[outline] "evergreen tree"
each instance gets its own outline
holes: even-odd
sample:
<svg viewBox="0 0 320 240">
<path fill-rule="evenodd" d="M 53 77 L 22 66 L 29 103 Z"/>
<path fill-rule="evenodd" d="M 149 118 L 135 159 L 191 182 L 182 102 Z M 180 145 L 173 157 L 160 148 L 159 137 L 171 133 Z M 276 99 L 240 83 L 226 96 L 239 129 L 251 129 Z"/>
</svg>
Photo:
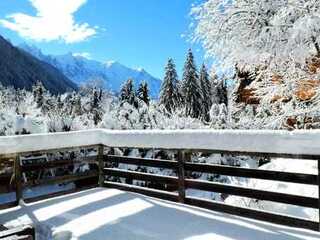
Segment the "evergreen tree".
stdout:
<svg viewBox="0 0 320 240">
<path fill-rule="evenodd" d="M 137 98 L 141 101 L 142 101 L 149 106 L 150 100 L 149 94 L 149 90 L 147 82 L 143 81 L 144 82 L 141 82 L 138 88 L 137 93 Z"/>
<path fill-rule="evenodd" d="M 178 76 L 177 74 L 175 65 L 173 60 L 169 59 L 165 69 L 165 75 L 161 88 L 160 95 L 159 99 L 160 99 L 159 103 L 164 106 L 167 111 L 171 113 L 178 107 L 180 102 L 181 102 L 179 91 L 178 80 Z"/>
<path fill-rule="evenodd" d="M 218 79 L 217 77 L 212 80 L 212 103 L 215 104 L 225 104 L 227 107 L 228 103 L 228 93 L 226 85 L 224 81 L 225 80 Z"/>
<path fill-rule="evenodd" d="M 45 89 L 43 85 L 39 80 L 33 87 L 32 90 L 34 99 L 36 103 L 38 108 L 42 107 L 42 106 L 44 103 L 44 99 Z"/>
<path fill-rule="evenodd" d="M 202 95 L 200 86 L 199 81 L 199 79 L 192 51 L 190 49 L 187 55 L 187 59 L 185 63 L 184 68 L 182 84 L 182 90 L 183 100 L 185 108 L 185 112 L 186 116 L 189 116 L 193 118 L 197 118 L 200 117 L 201 113 L 202 103 L 201 104 Z"/>
<path fill-rule="evenodd" d="M 102 95 L 102 89 L 99 89 L 99 90 L 95 87 L 93 90 L 91 102 L 91 111 L 93 115 L 94 124 L 97 125 L 102 119 L 102 115 L 103 115 L 101 107 Z"/>
<path fill-rule="evenodd" d="M 120 96 L 119 99 L 122 106 L 125 103 L 127 103 L 133 106 L 137 107 L 137 103 L 135 94 L 134 87 L 132 79 L 128 79 L 123 85 L 120 92 Z"/>
<path fill-rule="evenodd" d="M 203 64 L 201 68 L 200 75 L 199 79 L 201 88 L 202 96 L 202 112 L 201 114 L 203 118 L 205 121 L 209 121 L 210 117 L 210 114 L 209 114 L 211 106 L 212 106 L 212 93 L 211 84 L 207 70 L 205 65 Z"/>
</svg>

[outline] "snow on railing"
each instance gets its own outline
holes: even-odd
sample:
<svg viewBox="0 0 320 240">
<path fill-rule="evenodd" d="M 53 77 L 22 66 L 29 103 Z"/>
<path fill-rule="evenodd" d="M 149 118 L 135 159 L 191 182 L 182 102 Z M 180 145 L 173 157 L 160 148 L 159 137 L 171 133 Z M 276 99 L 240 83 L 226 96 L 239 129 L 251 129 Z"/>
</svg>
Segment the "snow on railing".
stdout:
<svg viewBox="0 0 320 240">
<path fill-rule="evenodd" d="M 306 131 L 296 131 L 290 132 L 286 131 L 252 130 L 223 130 L 219 131 L 215 130 L 158 130 L 130 131 L 94 129 L 95 130 L 78 131 L 62 133 L 57 133 L 26 135 L 0 137 L 0 154 L 11 154 L 36 151 L 56 149 L 62 148 L 77 147 L 100 144 L 111 147 L 144 148 L 171 149 L 210 150 L 238 152 L 249 152 L 271 153 L 297 155 L 320 155 L 320 130 Z"/>
</svg>

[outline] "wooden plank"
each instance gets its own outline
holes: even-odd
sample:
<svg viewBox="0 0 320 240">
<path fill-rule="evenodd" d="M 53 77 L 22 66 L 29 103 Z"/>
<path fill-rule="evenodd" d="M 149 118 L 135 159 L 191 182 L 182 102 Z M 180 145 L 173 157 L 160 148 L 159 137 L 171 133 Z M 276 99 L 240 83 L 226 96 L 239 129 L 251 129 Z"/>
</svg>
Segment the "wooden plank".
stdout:
<svg viewBox="0 0 320 240">
<path fill-rule="evenodd" d="M 186 197 L 185 203 L 190 205 L 215 211 L 222 212 L 243 217 L 245 217 L 263 221 L 274 223 L 276 224 L 299 228 L 303 228 L 311 230 L 318 231 L 318 223 L 309 220 L 291 217 L 285 215 L 275 214 L 268 212 L 257 210 L 239 207 L 228 205 L 223 203 L 219 203 L 214 201 L 205 200 L 197 198 L 191 197 Z"/>
<path fill-rule="evenodd" d="M 191 149 L 190 151 L 195 153 L 199 153 L 199 152 L 203 153 L 212 154 L 219 154 L 239 156 L 246 156 L 257 157 L 276 158 L 292 159 L 301 160 L 318 160 L 318 155 L 310 154 L 298 154 L 278 153 L 256 152 L 252 151 L 253 152 L 243 151 L 235 151 L 217 150 L 211 149 L 213 150 L 203 149 Z M 281 159 L 278 160 L 281 161 Z"/>
<path fill-rule="evenodd" d="M 76 146 L 61 148 L 45 149 L 33 151 L 23 152 L 19 152 L 19 154 L 24 155 L 38 155 L 61 152 L 75 151 L 79 151 L 85 149 L 94 149 L 96 148 L 98 144 L 93 144 L 95 145 L 90 145 Z M 7 157 L 7 158 L 12 156 L 12 154 L 2 154 L 0 156 Z M 30 135 L 28 136 L 33 136 L 31 135 Z"/>
<path fill-rule="evenodd" d="M 177 169 L 178 165 L 179 164 L 175 161 L 167 160 L 151 159 L 143 158 L 125 157 L 112 155 L 109 155 L 105 157 L 107 160 L 108 161 L 118 163 L 136 165 L 147 166 L 151 167 L 162 168 L 173 169 Z"/>
<path fill-rule="evenodd" d="M 318 176 L 316 175 L 306 174 L 294 173 L 275 171 L 264 170 L 235 167 L 226 166 L 210 164 L 189 163 L 185 163 L 185 168 L 187 171 L 202 172 L 229 176 L 233 176 L 259 179 L 279 181 L 295 183 L 303 184 L 318 185 Z"/>
<path fill-rule="evenodd" d="M 97 164 L 96 160 L 89 159 L 85 160 L 63 160 L 51 161 L 44 163 L 39 163 L 29 164 L 22 166 L 22 170 L 23 172 L 38 171 L 45 169 L 53 169 L 57 168 L 64 167 L 72 166 L 76 164 L 81 164 L 86 163 Z"/>
<path fill-rule="evenodd" d="M 177 177 L 165 176 L 153 174 L 136 172 L 124 170 L 117 169 L 111 168 L 105 168 L 104 170 L 104 174 L 111 176 L 115 176 L 117 177 L 133 179 L 138 180 L 155 182 L 159 182 L 168 184 L 172 184 L 177 185 L 178 183 L 178 179 Z"/>
<path fill-rule="evenodd" d="M 28 182 L 23 185 L 26 187 L 31 187 L 39 185 L 48 185 L 64 183 L 78 181 L 76 180 L 81 180 L 96 177 L 98 177 L 98 172 L 96 171 L 91 171 L 87 173 L 78 174 L 74 174 L 56 177 L 55 178 L 45 179 L 33 181 Z"/>
<path fill-rule="evenodd" d="M 12 202 L 4 203 L 0 204 L 0 210 L 8 209 L 9 208 L 16 207 L 18 205 L 17 202 L 18 201 L 16 201 Z"/>
<path fill-rule="evenodd" d="M 24 201 L 27 203 L 37 202 L 40 201 L 56 197 L 63 196 L 65 195 L 79 192 L 94 188 L 98 187 L 98 185 L 94 185 L 90 186 L 81 188 L 77 188 L 69 190 L 62 191 L 45 195 L 37 196 L 38 197 L 26 198 Z"/>
<path fill-rule="evenodd" d="M 38 163 L 23 165 L 22 167 L 22 171 L 24 172 L 37 171 L 45 169 L 53 169 L 63 167 L 73 166 L 72 165 L 85 163 L 92 164 L 96 164 L 97 162 L 96 156 L 87 156 L 89 157 L 79 158 L 75 160 L 59 160 L 51 161 L 43 163 Z"/>
<path fill-rule="evenodd" d="M 2 238 L 11 236 L 15 235 L 20 236 L 29 235 L 34 237 L 35 235 L 35 231 L 33 227 L 31 226 L 20 226 L 22 227 L 18 227 L 10 229 L 3 231 L 0 232 L 0 238 Z"/>
<path fill-rule="evenodd" d="M 21 236 L 15 235 L 13 236 L 6 237 L 4 238 L 0 238 L 3 240 L 34 240 L 34 239 L 33 237 L 29 235 L 30 236 Z"/>
<path fill-rule="evenodd" d="M 148 196 L 166 200 L 176 202 L 178 202 L 178 196 L 177 194 L 165 191 L 151 189 L 149 188 L 140 187 L 127 184 L 117 183 L 113 182 L 105 181 L 104 186 L 107 188 L 112 188 L 130 192 L 133 192 L 141 194 Z"/>
<path fill-rule="evenodd" d="M 98 151 L 97 160 L 99 164 L 99 186 L 102 187 L 103 187 L 105 178 L 103 171 L 104 167 L 104 147 L 103 145 L 99 145 L 98 147 Z"/>
<path fill-rule="evenodd" d="M 22 175 L 21 168 L 20 159 L 19 155 L 17 155 L 14 162 L 14 176 L 16 191 L 16 200 L 18 204 L 20 200 L 23 199 L 23 192 L 22 179 Z"/>
<path fill-rule="evenodd" d="M 186 187 L 189 188 L 201 190 L 205 191 L 222 193 L 239 196 L 257 199 L 261 200 L 272 201 L 280 203 L 290 204 L 304 207 L 313 208 L 318 208 L 318 198 L 305 197 L 301 196 L 273 192 L 267 191 L 258 190 L 236 186 L 210 182 L 206 181 L 194 180 L 189 179 L 185 181 Z"/>
<path fill-rule="evenodd" d="M 147 150 L 157 149 L 158 150 L 168 151 L 168 150 L 172 151 L 187 150 L 193 153 L 198 153 L 217 154 L 221 154 L 235 156 L 248 156 L 255 157 L 276 158 L 293 159 L 298 160 L 318 160 L 318 155 L 310 154 L 301 154 L 279 153 L 259 152 L 251 151 L 253 152 L 245 151 L 233 151 L 209 149 L 199 149 L 175 148 L 147 147 L 138 146 L 134 147 L 131 147 L 123 146 L 123 148 L 137 148 Z M 118 146 L 113 146 L 111 145 L 107 147 L 118 148 L 120 147 Z M 278 160 L 281 161 L 281 159 Z"/>
<path fill-rule="evenodd" d="M 185 157 L 183 152 L 182 151 L 178 151 L 178 157 L 177 155 L 178 161 L 178 191 L 179 201 L 180 203 L 184 203 L 185 195 L 186 197 L 185 188 L 185 176 L 184 161 Z"/>
</svg>

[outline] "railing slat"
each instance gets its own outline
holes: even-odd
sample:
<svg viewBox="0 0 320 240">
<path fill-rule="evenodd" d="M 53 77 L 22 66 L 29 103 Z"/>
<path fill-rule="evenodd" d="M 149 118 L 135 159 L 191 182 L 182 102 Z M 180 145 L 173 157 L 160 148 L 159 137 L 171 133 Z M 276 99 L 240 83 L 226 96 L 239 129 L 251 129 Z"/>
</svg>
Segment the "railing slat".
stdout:
<svg viewBox="0 0 320 240">
<path fill-rule="evenodd" d="M 92 164 L 97 164 L 97 156 L 89 156 L 87 157 L 79 158 L 75 160 L 58 160 L 50 161 L 43 163 L 36 163 L 28 164 L 24 165 L 21 167 L 23 172 L 37 171 L 45 169 L 53 169 L 62 167 L 66 167 L 71 166 L 77 164 L 85 164 L 83 163 Z"/>
<path fill-rule="evenodd" d="M 186 163 L 185 163 L 185 170 L 190 171 L 208 173 L 224 175 L 229 176 L 233 176 L 251 178 L 268 180 L 288 182 L 295 183 L 303 184 L 318 185 L 318 179 L 317 175 L 307 174 L 294 173 L 275 171 L 266 170 L 252 169 L 236 167 L 225 166 L 212 164 Z"/>
<path fill-rule="evenodd" d="M 168 160 L 150 159 L 143 158 L 125 157 L 112 155 L 109 155 L 104 157 L 108 160 L 106 161 L 112 162 L 126 164 L 137 165 L 153 167 L 160 168 L 177 169 L 178 165 L 179 164 L 175 161 Z"/>
<path fill-rule="evenodd" d="M 147 181 L 160 182 L 164 183 L 177 185 L 178 183 L 178 178 L 176 177 L 167 176 L 157 175 L 153 174 L 136 172 L 124 170 L 117 169 L 111 168 L 105 168 L 104 171 L 105 174 L 109 176 L 112 176 L 124 178 L 128 178 L 138 180 Z"/>
<path fill-rule="evenodd" d="M 213 201 L 201 199 L 193 197 L 186 197 L 185 203 L 190 205 L 215 211 L 222 212 L 243 217 L 269 222 L 277 224 L 284 225 L 292 227 L 309 229 L 314 231 L 318 231 L 318 222 L 308 220 L 279 214 L 274 214 L 269 212 L 258 210 L 233 206 Z"/>
<path fill-rule="evenodd" d="M 97 171 L 91 171 L 87 173 L 78 174 L 74 174 L 56 177 L 48 179 L 44 179 L 35 181 L 31 181 L 24 184 L 24 187 L 32 187 L 40 185 L 48 185 L 64 183 L 71 182 L 79 180 L 87 179 L 89 178 L 98 177 L 99 175 Z"/>
<path fill-rule="evenodd" d="M 301 196 L 272 192 L 268 191 L 256 190 L 254 189 L 235 186 L 218 183 L 215 183 L 206 181 L 194 180 L 189 179 L 185 180 L 187 189 L 188 188 L 196 189 L 200 190 L 214 192 L 222 193 L 239 196 L 257 199 L 261 200 L 272 201 L 282 203 L 289 204 L 306 207 L 311 208 L 318 208 L 318 198 L 305 197 Z"/>
<path fill-rule="evenodd" d="M 133 192 L 141 194 L 148 196 L 162 199 L 170 201 L 178 202 L 178 196 L 177 194 L 165 191 L 152 189 L 143 187 L 135 186 L 127 184 L 111 182 L 109 181 L 105 181 L 104 186 L 108 188 L 113 188 L 125 191 Z"/>
</svg>

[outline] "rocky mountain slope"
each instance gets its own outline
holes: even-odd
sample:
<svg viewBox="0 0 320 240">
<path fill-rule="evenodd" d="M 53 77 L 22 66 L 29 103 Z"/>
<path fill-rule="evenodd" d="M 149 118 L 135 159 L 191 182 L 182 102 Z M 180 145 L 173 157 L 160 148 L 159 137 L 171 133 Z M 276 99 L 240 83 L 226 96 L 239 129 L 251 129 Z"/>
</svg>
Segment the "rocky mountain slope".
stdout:
<svg viewBox="0 0 320 240">
<path fill-rule="evenodd" d="M 7 40 L 0 36 L 0 83 L 4 86 L 11 86 L 22 89 L 23 88 L 30 90 L 37 81 L 41 81 L 46 88 L 53 93 L 62 93 L 71 90 L 76 90 L 78 87 L 62 73 L 56 68 L 46 62 L 41 61 L 25 51 L 15 47 Z"/>
</svg>

